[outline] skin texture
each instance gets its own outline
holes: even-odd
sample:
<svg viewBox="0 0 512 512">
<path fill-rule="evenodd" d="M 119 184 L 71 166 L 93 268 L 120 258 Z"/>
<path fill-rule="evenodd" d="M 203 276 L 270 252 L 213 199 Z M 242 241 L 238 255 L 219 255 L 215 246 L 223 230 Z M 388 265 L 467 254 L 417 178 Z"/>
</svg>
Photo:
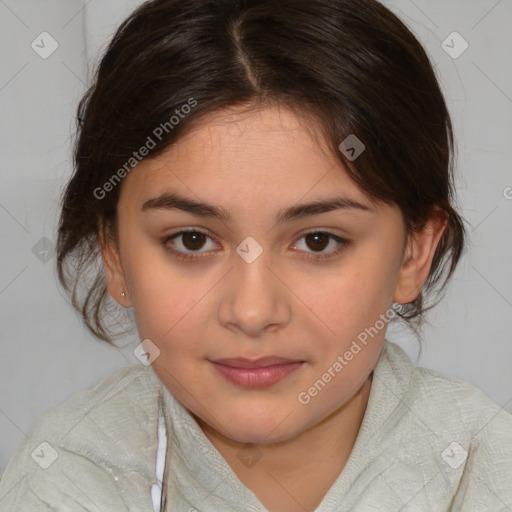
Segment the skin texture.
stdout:
<svg viewBox="0 0 512 512">
<path fill-rule="evenodd" d="M 203 431 L 241 480 L 271 512 L 312 510 L 316 507 L 344 467 L 357 436 L 365 412 L 372 381 L 371 373 L 379 357 L 386 329 L 382 329 L 307 405 L 298 402 L 299 393 L 308 390 L 366 328 L 372 326 L 394 302 L 406 303 L 415 299 L 427 279 L 434 251 L 446 224 L 443 217 L 435 215 L 421 232 L 407 238 L 400 208 L 372 201 L 350 178 L 340 162 L 310 132 L 303 119 L 284 107 L 270 107 L 258 111 L 226 110 L 213 115 L 155 159 L 142 161 L 122 182 L 118 208 L 117 241 L 102 241 L 102 251 L 109 292 L 122 306 L 133 307 L 140 339 L 150 339 L 161 351 L 153 365 L 154 371 L 177 399 L 192 412 Z M 272 355 L 303 361 L 301 368 L 272 386 L 248 390 L 225 380 L 209 361 L 229 357 L 256 358 Z M 175 209 L 141 210 L 145 201 L 170 191 L 228 209 L 232 216 L 231 222 L 195 215 Z M 279 209 L 333 197 L 345 197 L 367 205 L 371 210 L 341 209 L 276 224 L 275 216 Z M 206 255 L 187 262 L 177 259 L 168 248 L 191 254 L 193 246 L 186 234 L 165 242 L 165 238 L 191 226 L 209 234 L 195 251 Z M 314 230 L 333 234 L 350 241 L 337 256 L 309 260 L 308 256 L 333 254 L 341 245 L 328 237 L 318 250 L 304 232 Z M 238 255 L 235 248 L 250 235 L 264 250 L 251 264 Z M 237 456 L 246 443 L 260 460 L 250 468 Z"/>
</svg>

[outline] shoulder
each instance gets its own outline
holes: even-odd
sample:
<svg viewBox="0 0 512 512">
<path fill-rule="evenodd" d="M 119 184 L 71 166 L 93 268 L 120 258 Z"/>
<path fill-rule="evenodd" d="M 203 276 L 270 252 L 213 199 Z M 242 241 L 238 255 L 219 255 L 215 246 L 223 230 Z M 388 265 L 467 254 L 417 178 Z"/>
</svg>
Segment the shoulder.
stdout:
<svg viewBox="0 0 512 512">
<path fill-rule="evenodd" d="M 5 500 L 19 510 L 24 498 L 32 497 L 35 503 L 58 503 L 81 504 L 87 511 L 93 503 L 116 504 L 115 510 L 126 510 L 125 497 L 131 495 L 140 501 L 140 510 L 145 510 L 143 502 L 153 479 L 156 444 L 157 401 L 160 382 L 150 366 L 138 364 L 119 368 L 93 388 L 81 390 L 62 403 L 48 409 L 36 419 L 27 437 L 21 444 L 10 461 L 0 481 L 0 505 L 4 506 Z"/>
<path fill-rule="evenodd" d="M 64 402 L 48 409 L 35 420 L 28 437 L 33 441 L 54 441 L 63 447 L 81 448 L 89 450 L 94 455 L 99 445 L 106 446 L 114 444 L 119 448 L 129 447 L 143 429 L 147 429 L 155 414 L 153 405 L 156 404 L 158 381 L 151 367 L 138 364 L 120 368 L 92 388 L 82 390 L 74 394 Z"/>
<path fill-rule="evenodd" d="M 506 435 L 512 434 L 512 416 L 505 409 L 494 402 L 475 386 L 465 380 L 445 375 L 432 369 L 414 366 L 405 352 L 397 345 L 388 341 L 385 346 L 386 351 L 385 356 L 389 363 L 388 366 L 397 378 L 401 379 L 401 399 L 412 406 L 414 410 L 426 418 L 430 418 L 445 429 L 456 431 L 470 431 L 474 434 L 478 433 L 484 435 L 493 432 L 498 435 L 502 432 Z"/>
<path fill-rule="evenodd" d="M 472 384 L 465 380 L 445 375 L 431 369 L 416 367 L 414 372 L 412 389 L 417 395 L 417 399 L 439 424 L 455 432 L 467 432 L 473 439 L 473 443 L 485 440 L 498 441 L 512 438 L 512 416 L 505 408 L 507 404 L 498 405 Z"/>
<path fill-rule="evenodd" d="M 442 374 L 433 370 L 414 366 L 403 349 L 387 341 L 383 354 L 385 361 L 381 365 L 380 378 L 384 381 L 379 394 L 384 401 L 385 390 L 393 391 L 393 398 L 386 401 L 392 404 L 391 422 L 394 426 L 394 432 L 389 441 L 395 448 L 400 444 L 400 456 L 403 470 L 411 473 L 417 469 L 419 478 L 425 478 L 425 489 L 433 490 L 430 480 L 435 481 L 436 492 L 453 500 L 454 510 L 504 510 L 504 504 L 512 508 L 512 417 L 504 407 L 495 403 L 469 382 Z"/>
</svg>

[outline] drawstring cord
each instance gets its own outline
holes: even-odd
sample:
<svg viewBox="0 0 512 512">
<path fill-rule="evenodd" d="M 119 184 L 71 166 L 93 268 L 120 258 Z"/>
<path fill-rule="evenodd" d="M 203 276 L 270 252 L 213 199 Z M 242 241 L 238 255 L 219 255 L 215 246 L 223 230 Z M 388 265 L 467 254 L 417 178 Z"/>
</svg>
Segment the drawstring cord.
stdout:
<svg viewBox="0 0 512 512">
<path fill-rule="evenodd" d="M 153 508 L 154 512 L 165 512 L 167 503 L 167 492 L 166 494 L 168 475 L 168 462 L 167 458 L 168 446 L 168 431 L 167 418 L 164 412 L 164 399 L 161 390 L 159 390 L 158 403 L 158 417 L 157 440 L 156 473 L 157 481 L 151 488 L 151 493 L 153 504 Z"/>
</svg>

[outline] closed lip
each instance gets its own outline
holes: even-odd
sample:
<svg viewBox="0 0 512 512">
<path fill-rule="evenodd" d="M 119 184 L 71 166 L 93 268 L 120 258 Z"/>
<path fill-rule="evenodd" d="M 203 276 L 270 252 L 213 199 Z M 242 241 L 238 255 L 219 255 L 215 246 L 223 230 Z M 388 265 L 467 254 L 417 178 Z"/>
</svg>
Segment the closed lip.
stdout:
<svg viewBox="0 0 512 512">
<path fill-rule="evenodd" d="M 213 360 L 211 362 L 237 368 L 251 369 L 268 367 L 278 365 L 294 364 L 303 362 L 303 361 L 275 356 L 268 356 L 252 360 L 245 358 L 229 358 Z"/>
</svg>

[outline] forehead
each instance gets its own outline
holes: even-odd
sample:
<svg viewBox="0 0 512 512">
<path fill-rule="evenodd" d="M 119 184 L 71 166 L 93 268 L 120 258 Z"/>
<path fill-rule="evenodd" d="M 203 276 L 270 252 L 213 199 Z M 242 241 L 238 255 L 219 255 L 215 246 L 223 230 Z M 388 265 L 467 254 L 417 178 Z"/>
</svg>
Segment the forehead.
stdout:
<svg viewBox="0 0 512 512">
<path fill-rule="evenodd" d="M 264 186 L 269 193 L 277 187 L 282 195 L 288 192 L 296 196 L 296 201 L 313 189 L 328 191 L 334 187 L 362 199 L 367 196 L 350 178 L 341 160 L 332 154 L 313 121 L 283 106 L 274 106 L 256 110 L 248 110 L 242 107 L 226 109 L 208 115 L 190 131 L 155 158 L 143 160 L 126 178 L 139 193 L 143 188 L 157 194 L 164 187 L 169 185 L 188 186 L 194 190 L 206 191 L 210 194 L 218 195 L 219 189 L 250 189 L 255 191 Z"/>
</svg>

